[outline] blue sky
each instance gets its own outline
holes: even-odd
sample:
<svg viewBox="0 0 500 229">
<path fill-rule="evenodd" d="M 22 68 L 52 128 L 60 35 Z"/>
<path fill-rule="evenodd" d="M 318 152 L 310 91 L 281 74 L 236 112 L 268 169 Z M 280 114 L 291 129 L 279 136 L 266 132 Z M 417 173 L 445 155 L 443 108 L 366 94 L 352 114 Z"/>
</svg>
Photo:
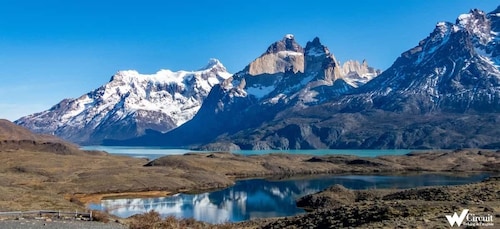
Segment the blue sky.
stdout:
<svg viewBox="0 0 500 229">
<path fill-rule="evenodd" d="M 154 1 L 150 0 L 134 1 L 100 1 L 94 0 L 78 1 L 56 0 L 0 0 L 0 117 L 14 121 L 21 116 L 48 109 L 64 98 L 76 98 L 106 83 L 117 70 L 135 69 L 142 73 L 153 73 L 161 69 L 184 70 L 195 70 L 205 65 L 210 57 L 219 58 L 231 73 L 242 69 L 251 61 L 263 53 L 270 44 L 288 33 L 294 34 L 298 42 L 303 45 L 317 36 L 341 62 L 351 59 L 361 60 L 366 59 L 370 65 L 382 69 L 387 69 L 401 53 L 415 46 L 433 30 L 438 21 L 454 22 L 458 15 L 476 7 L 489 13 L 498 6 L 498 1 L 448 0 L 433 1 L 417 0 L 318 1 L 270 0 L 238 1 L 230 0 L 216 1 Z"/>
</svg>

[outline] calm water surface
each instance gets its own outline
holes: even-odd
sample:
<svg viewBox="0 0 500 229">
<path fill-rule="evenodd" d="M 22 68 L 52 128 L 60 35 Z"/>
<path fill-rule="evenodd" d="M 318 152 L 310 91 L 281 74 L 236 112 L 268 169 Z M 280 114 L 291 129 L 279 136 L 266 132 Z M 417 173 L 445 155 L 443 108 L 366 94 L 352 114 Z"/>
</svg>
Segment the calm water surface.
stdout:
<svg viewBox="0 0 500 229">
<path fill-rule="evenodd" d="M 177 149 L 157 147 L 135 147 L 113 146 L 85 146 L 81 149 L 90 150 L 101 150 L 113 154 L 130 156 L 132 157 L 147 158 L 151 160 L 167 155 L 179 155 L 191 152 L 205 152 L 203 151 L 197 151 L 185 149 Z M 373 157 L 381 155 L 403 155 L 416 150 L 350 150 L 352 149 L 344 150 L 337 149 L 333 150 L 326 149 L 328 150 L 245 150 L 231 151 L 234 153 L 245 155 L 276 153 L 303 154 L 317 155 L 336 154 L 345 154 L 368 157 Z"/>
<path fill-rule="evenodd" d="M 405 176 L 377 175 L 318 176 L 284 180 L 249 179 L 237 181 L 234 186 L 222 190 L 197 194 L 178 194 L 169 197 L 155 198 L 141 198 L 104 200 L 99 204 L 90 205 L 92 209 L 109 211 L 107 212 L 121 217 L 125 217 L 154 210 L 158 212 L 163 216 L 175 216 L 181 218 L 191 218 L 212 223 L 235 222 L 258 218 L 269 217 L 290 216 L 305 212 L 301 209 L 296 207 L 295 200 L 305 195 L 314 193 L 324 189 L 334 184 L 340 184 L 351 189 L 401 188 L 408 188 L 435 185 L 456 185 L 474 182 L 482 180 L 488 176 L 487 174 L 476 174 L 465 177 L 456 177 L 444 174 L 420 174 Z"/>
</svg>

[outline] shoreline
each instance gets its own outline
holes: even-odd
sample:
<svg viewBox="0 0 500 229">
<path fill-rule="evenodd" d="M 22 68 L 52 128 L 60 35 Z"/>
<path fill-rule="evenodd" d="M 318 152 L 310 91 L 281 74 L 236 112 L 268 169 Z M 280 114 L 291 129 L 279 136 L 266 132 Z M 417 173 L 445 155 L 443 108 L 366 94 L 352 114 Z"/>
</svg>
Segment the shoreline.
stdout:
<svg viewBox="0 0 500 229">
<path fill-rule="evenodd" d="M 295 203 L 308 211 L 304 214 L 286 217 L 252 220 L 235 224 L 235 226 L 250 228 L 254 226 L 261 228 L 291 228 L 318 227 L 325 225 L 337 228 L 352 227 L 375 228 L 441 228 L 451 226 L 444 216 L 467 209 L 473 214 L 491 216 L 492 221 L 487 221 L 493 226 L 499 226 L 498 218 L 500 210 L 500 197 L 497 192 L 500 188 L 500 178 L 498 174 L 482 181 L 459 185 L 433 186 L 403 189 L 389 189 L 355 190 L 346 188 L 341 185 L 334 185 L 324 190 L 298 199 Z"/>
<path fill-rule="evenodd" d="M 234 184 L 235 180 L 259 178 L 271 178 L 286 179 L 299 176 L 318 176 L 346 174 L 367 174 L 371 175 L 425 173 L 449 173 L 460 174 L 482 172 L 496 174 L 500 173 L 500 151 L 472 149 L 465 149 L 446 152 L 440 151 L 435 152 L 427 151 L 394 156 L 361 157 L 349 155 L 306 155 L 282 153 L 278 154 L 252 155 L 245 156 L 226 152 L 194 153 L 166 156 L 151 161 L 123 156 L 118 156 L 105 153 L 87 153 L 83 151 L 73 154 L 59 154 L 50 152 L 18 149 L 14 151 L 4 151 L 0 150 L 4 163 L 0 164 L 0 192 L 4 193 L 0 199 L 0 211 L 41 209 L 84 210 L 88 203 L 97 203 L 104 198 L 135 197 L 152 197 L 165 196 L 180 192 L 202 192 L 225 188 Z"/>
<path fill-rule="evenodd" d="M 500 173 L 494 173 L 482 171 L 464 172 L 459 173 L 446 171 L 433 172 L 419 171 L 404 171 L 402 172 L 392 173 L 388 172 L 378 173 L 331 173 L 309 174 L 298 174 L 287 176 L 288 175 L 260 176 L 230 177 L 227 177 L 237 182 L 243 180 L 260 179 L 272 181 L 282 181 L 302 179 L 321 178 L 327 178 L 333 176 L 363 175 L 370 176 L 400 176 L 423 175 L 435 174 L 442 175 L 446 175 L 452 177 L 466 177 L 471 175 L 488 174 L 487 179 L 491 177 L 500 176 Z M 198 188 L 179 190 L 177 192 L 165 191 L 129 191 L 106 193 L 80 194 L 66 194 L 65 198 L 69 200 L 73 198 L 76 199 L 86 206 L 90 204 L 97 204 L 103 200 L 129 198 L 154 198 L 171 196 L 177 194 L 198 194 L 226 189 L 234 185 L 235 184 L 231 184 L 224 187 L 204 189 L 196 189 Z M 444 185 L 447 186 L 456 186 L 454 185 Z M 419 186 L 422 187 L 431 187 L 429 186 Z"/>
<path fill-rule="evenodd" d="M 65 198 L 69 200 L 74 198 L 80 202 L 87 207 L 90 204 L 97 204 L 106 199 L 110 199 L 131 198 L 135 198 L 162 197 L 169 196 L 173 194 L 172 192 L 164 191 L 133 191 L 129 192 L 107 193 L 84 194 L 65 194 Z"/>
</svg>

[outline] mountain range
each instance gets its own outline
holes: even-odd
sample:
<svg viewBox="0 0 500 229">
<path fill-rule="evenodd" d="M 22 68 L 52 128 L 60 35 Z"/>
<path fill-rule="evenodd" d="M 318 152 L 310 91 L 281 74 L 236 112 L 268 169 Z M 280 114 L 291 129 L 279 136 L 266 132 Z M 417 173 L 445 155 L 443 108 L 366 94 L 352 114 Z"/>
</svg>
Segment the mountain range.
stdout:
<svg viewBox="0 0 500 229">
<path fill-rule="evenodd" d="M 65 99 L 48 110 L 21 118 L 14 123 L 28 128 L 35 132 L 56 135 L 73 142 L 81 144 L 99 144 L 104 139 L 126 139 L 142 135 L 149 129 L 162 132 L 168 131 L 181 125 L 192 118 L 196 114 L 212 87 L 231 76 L 219 60 L 211 59 L 207 65 L 198 71 L 181 71 L 161 70 L 154 74 L 146 75 L 133 70 L 120 71 L 113 75 L 108 83 L 76 99 Z"/>
<path fill-rule="evenodd" d="M 147 132 L 167 132 L 183 124 L 192 118 L 197 112 L 213 87 L 223 82 L 227 87 L 228 81 L 232 76 L 218 59 L 211 59 L 207 66 L 197 71 L 179 71 L 161 70 L 155 74 L 149 75 L 141 74 L 133 70 L 117 72 L 108 83 L 76 99 L 65 99 L 48 110 L 21 118 L 14 123 L 28 128 L 35 132 L 56 135 L 73 142 L 81 144 L 101 144 L 104 139 L 122 140 L 143 135 Z M 269 47 L 265 54 L 258 58 L 244 70 L 247 74 L 258 75 L 288 75 L 291 67 L 294 74 L 304 72 L 304 52 L 292 35 L 287 35 L 280 41 L 276 42 Z M 348 61 L 340 67 L 336 67 L 335 76 L 327 82 L 331 84 L 336 78 L 341 77 L 349 81 L 340 90 L 356 87 L 365 83 L 381 72 L 370 67 L 365 62 Z M 261 83 L 256 83 L 255 87 L 247 90 L 257 98 L 263 95 L 276 81 L 270 81 L 264 90 Z M 282 78 L 281 87 L 285 90 L 290 81 Z M 333 65 L 339 66 L 338 62 L 331 55 Z M 301 69 L 293 69 L 293 64 Z M 325 46 L 326 52 L 330 55 Z"/>
<path fill-rule="evenodd" d="M 218 83 L 214 82 L 200 102 L 198 108 L 181 122 L 173 116 L 155 116 L 156 124 L 112 118 L 108 123 L 96 119 L 95 126 L 87 124 L 76 128 L 62 122 L 68 117 L 59 112 L 71 102 L 64 101 L 47 111 L 20 119 L 15 122 L 38 132 L 52 133 L 76 142 L 102 142 L 113 145 L 147 145 L 181 147 L 196 147 L 213 150 L 244 149 L 307 149 L 330 148 L 455 148 L 472 147 L 495 148 L 500 146 L 500 44 L 500 6 L 489 14 L 476 9 L 459 16 L 455 23 L 439 22 L 433 31 L 415 47 L 401 54 L 390 68 L 382 72 L 371 67 L 365 61 L 361 63 L 353 61 L 340 64 L 329 50 L 316 38 L 306 44 L 305 48 L 296 42 L 293 35 L 288 34 L 281 40 L 271 44 L 263 54 L 237 73 L 217 75 Z M 85 108 L 94 109 L 98 89 L 72 102 L 72 110 L 65 114 L 75 114 L 74 110 Z M 63 130 L 78 132 L 78 129 L 89 130 L 85 140 L 78 140 Z M 125 88 L 119 95 L 130 92 L 133 88 Z M 121 109 L 111 109 L 108 113 L 114 114 Z M 134 130 L 132 138 L 128 140 L 130 129 Z M 170 100 L 161 104 L 173 104 Z"/>
</svg>

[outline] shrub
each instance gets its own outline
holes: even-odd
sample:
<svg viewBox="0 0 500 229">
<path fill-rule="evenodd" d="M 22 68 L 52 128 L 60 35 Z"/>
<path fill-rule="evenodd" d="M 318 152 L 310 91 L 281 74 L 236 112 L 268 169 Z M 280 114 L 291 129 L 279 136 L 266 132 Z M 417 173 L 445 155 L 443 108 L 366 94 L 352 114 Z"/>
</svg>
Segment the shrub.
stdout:
<svg viewBox="0 0 500 229">
<path fill-rule="evenodd" d="M 150 212 L 138 215 L 136 215 L 132 217 L 133 219 L 130 223 L 129 229 L 154 229 L 165 228 L 161 226 L 162 221 L 161 217 L 159 213 L 154 211 L 150 211 Z"/>
</svg>

